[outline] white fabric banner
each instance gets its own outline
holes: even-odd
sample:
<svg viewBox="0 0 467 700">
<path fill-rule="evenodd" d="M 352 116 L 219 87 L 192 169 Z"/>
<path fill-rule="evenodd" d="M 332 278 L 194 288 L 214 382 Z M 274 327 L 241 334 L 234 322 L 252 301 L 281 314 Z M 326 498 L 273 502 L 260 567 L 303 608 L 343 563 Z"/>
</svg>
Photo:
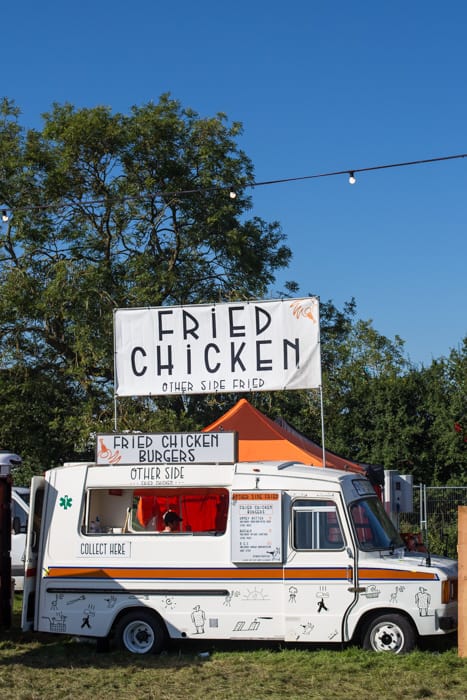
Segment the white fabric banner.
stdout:
<svg viewBox="0 0 467 700">
<path fill-rule="evenodd" d="M 301 299 L 128 309 L 116 309 L 114 317 L 115 396 L 136 396 L 216 393 L 318 388 L 321 384 L 321 373 L 319 327 L 319 305 L 317 297 Z"/>
</svg>

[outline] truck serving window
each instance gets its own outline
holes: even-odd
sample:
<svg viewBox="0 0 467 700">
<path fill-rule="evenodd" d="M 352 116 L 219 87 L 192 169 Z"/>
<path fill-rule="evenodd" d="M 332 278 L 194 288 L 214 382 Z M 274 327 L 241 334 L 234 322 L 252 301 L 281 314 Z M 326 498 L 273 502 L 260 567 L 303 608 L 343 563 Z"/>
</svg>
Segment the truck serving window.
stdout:
<svg viewBox="0 0 467 700">
<path fill-rule="evenodd" d="M 377 497 L 368 497 L 353 503 L 350 507 L 350 512 L 353 525 L 360 548 L 365 551 L 385 549 L 390 549 L 403 546 L 403 542 L 395 527 L 385 511 L 383 506 Z"/>
<path fill-rule="evenodd" d="M 184 533 L 210 535 L 219 535 L 225 533 L 229 506 L 229 495 L 227 490 L 222 488 L 179 488 L 123 490 L 115 489 L 95 489 L 88 492 L 84 529 L 85 534 L 106 533 L 104 534 L 147 533 L 159 534 L 168 531 L 164 517 L 170 512 L 173 526 L 170 532 L 174 534 Z"/>
<path fill-rule="evenodd" d="M 292 503 L 292 543 L 295 550 L 328 550 L 343 549 L 344 541 L 335 503 L 331 501 L 323 500 L 297 499 Z"/>
</svg>

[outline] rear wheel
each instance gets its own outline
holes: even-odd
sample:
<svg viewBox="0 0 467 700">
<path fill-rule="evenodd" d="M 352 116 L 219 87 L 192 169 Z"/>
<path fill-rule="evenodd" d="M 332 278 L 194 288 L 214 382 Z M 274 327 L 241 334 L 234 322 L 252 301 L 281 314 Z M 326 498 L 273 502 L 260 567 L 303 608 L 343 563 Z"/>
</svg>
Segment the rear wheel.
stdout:
<svg viewBox="0 0 467 700">
<path fill-rule="evenodd" d="M 117 624 L 115 630 L 115 635 L 118 646 L 122 649 L 135 654 L 141 654 L 158 653 L 164 648 L 167 638 L 166 630 L 161 620 L 153 613 L 142 610 L 131 611 L 124 615 Z"/>
<path fill-rule="evenodd" d="M 402 615 L 395 613 L 389 613 L 374 617 L 367 623 L 363 637 L 362 645 L 364 649 L 371 650 L 378 652 L 388 652 L 396 654 L 401 654 L 411 651 L 415 645 L 415 635 L 414 630 L 410 622 Z"/>
</svg>

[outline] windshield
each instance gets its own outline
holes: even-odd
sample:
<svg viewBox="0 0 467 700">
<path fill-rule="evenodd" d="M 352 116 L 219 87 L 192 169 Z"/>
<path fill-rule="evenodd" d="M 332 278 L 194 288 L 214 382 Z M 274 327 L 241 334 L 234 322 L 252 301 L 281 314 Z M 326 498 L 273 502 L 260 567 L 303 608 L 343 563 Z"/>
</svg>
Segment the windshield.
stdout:
<svg viewBox="0 0 467 700">
<path fill-rule="evenodd" d="M 367 551 L 385 549 L 392 549 L 405 546 L 395 527 L 385 511 L 380 501 L 374 497 L 363 499 L 354 503 L 350 507 L 350 512 L 354 529 L 356 534 L 360 549 Z"/>
</svg>

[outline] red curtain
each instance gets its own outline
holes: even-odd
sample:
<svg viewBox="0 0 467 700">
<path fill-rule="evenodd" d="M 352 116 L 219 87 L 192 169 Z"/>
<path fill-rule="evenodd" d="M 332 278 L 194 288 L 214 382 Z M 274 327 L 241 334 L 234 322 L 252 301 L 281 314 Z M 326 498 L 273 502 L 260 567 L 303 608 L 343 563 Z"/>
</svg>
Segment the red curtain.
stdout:
<svg viewBox="0 0 467 700">
<path fill-rule="evenodd" d="M 175 511 L 183 520 L 179 525 L 179 531 L 188 532 L 225 531 L 228 511 L 228 492 L 224 489 L 168 489 L 163 491 L 135 492 L 139 499 L 137 510 L 137 519 L 142 526 L 157 530 L 164 530 L 163 515 L 169 510 Z"/>
</svg>

